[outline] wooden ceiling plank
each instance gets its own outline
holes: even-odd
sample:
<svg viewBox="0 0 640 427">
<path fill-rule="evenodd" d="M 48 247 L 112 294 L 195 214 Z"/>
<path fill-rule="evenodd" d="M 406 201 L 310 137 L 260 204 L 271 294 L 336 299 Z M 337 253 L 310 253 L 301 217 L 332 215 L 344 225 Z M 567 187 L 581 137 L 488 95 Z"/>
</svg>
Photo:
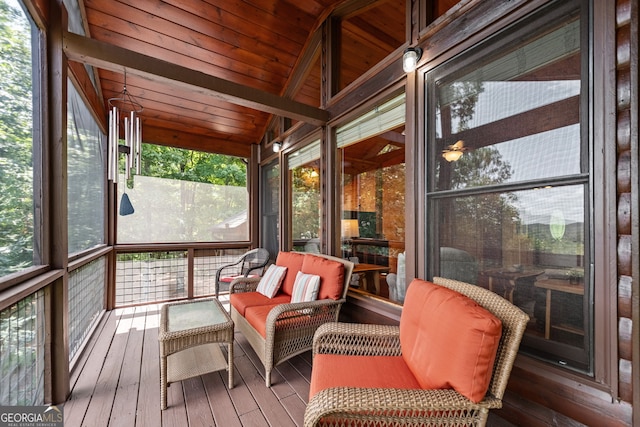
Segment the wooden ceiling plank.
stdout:
<svg viewBox="0 0 640 427">
<path fill-rule="evenodd" d="M 304 40 L 308 37 L 309 29 L 305 24 L 297 24 L 291 19 L 291 25 L 287 25 L 289 18 L 285 16 L 277 16 L 269 14 L 247 2 L 241 0 L 213 1 L 206 1 L 213 5 L 216 11 L 215 20 L 225 27 L 232 28 L 246 28 L 249 36 L 258 32 L 264 32 L 277 34 L 281 38 L 296 41 Z"/>
<path fill-rule="evenodd" d="M 147 127 L 144 132 L 145 143 L 149 143 L 194 150 L 211 152 L 215 153 L 247 158 L 251 156 L 251 150 L 250 145 L 243 144 L 215 138 L 204 138 L 201 136 L 187 133 L 175 132 L 171 132 L 164 128 Z"/>
<path fill-rule="evenodd" d="M 137 99 L 141 101 L 149 100 L 152 102 L 162 102 L 167 103 L 167 96 L 172 107 L 179 107 L 192 110 L 203 111 L 224 117 L 253 121 L 258 117 L 264 116 L 264 113 L 234 104 L 228 103 L 221 103 L 211 104 L 211 98 L 207 96 L 185 91 L 165 84 L 135 76 L 127 75 L 127 87 L 129 92 Z M 105 70 L 100 70 L 101 79 L 105 85 L 105 93 L 109 93 L 113 94 L 121 92 L 124 83 L 122 74 L 117 73 Z"/>
<path fill-rule="evenodd" d="M 245 86 L 175 64 L 102 42 L 71 33 L 65 32 L 64 37 L 64 50 L 69 59 L 113 71 L 123 71 L 127 69 L 129 73 L 142 76 L 151 80 L 161 81 L 179 86 L 202 93 L 208 94 L 216 99 L 271 113 L 320 126 L 326 124 L 329 118 L 329 113 L 325 110 L 300 103 L 256 89 Z"/>
<path fill-rule="evenodd" d="M 194 101 L 182 97 L 155 91 L 148 87 L 138 87 L 132 84 L 128 79 L 127 86 L 128 92 L 147 109 L 151 110 L 154 109 L 165 112 L 165 114 L 174 114 L 167 112 L 175 110 L 183 111 L 183 115 L 207 117 L 208 116 L 214 116 L 222 120 L 229 121 L 244 122 L 254 124 L 265 120 L 263 113 L 258 114 L 253 110 L 226 103 L 224 108 L 219 105 L 210 105 L 209 100 L 199 101 Z M 121 93 L 123 83 L 103 79 L 105 94 L 112 94 Z"/>
<path fill-rule="evenodd" d="M 200 2 L 187 2 L 183 0 L 167 0 L 154 6 L 153 2 L 140 2 L 135 5 L 151 14 L 155 10 L 158 16 L 188 28 L 194 32 L 228 45 L 234 48 L 248 50 L 271 62 L 292 65 L 296 59 L 296 53 L 302 46 L 300 41 L 290 41 L 278 38 L 275 45 L 272 39 L 256 39 L 255 30 L 252 26 L 248 35 L 233 27 L 223 27 L 215 16 L 211 17 L 209 11 L 212 7 Z"/>
<path fill-rule="evenodd" d="M 166 129 L 172 132 L 178 132 L 193 135 L 205 139 L 211 139 L 211 138 L 233 142 L 244 145 L 250 145 L 254 143 L 254 141 L 250 140 L 247 135 L 240 132 L 232 133 L 221 133 L 214 129 L 209 129 L 202 126 L 202 123 L 168 121 L 151 117 L 144 121 L 143 134 L 145 142 L 146 140 L 146 129 L 149 127 Z"/>
<path fill-rule="evenodd" d="M 135 32 L 135 36 L 95 25 L 93 29 L 94 39 L 121 47 L 127 46 L 129 50 L 140 52 L 151 57 L 160 58 L 166 61 L 201 71 L 207 74 L 249 85 L 262 90 L 267 90 L 273 93 L 277 93 L 287 77 L 286 73 L 282 74 L 273 73 L 263 69 L 256 65 L 251 65 L 235 62 L 229 57 L 218 54 L 171 37 L 164 37 L 148 29 L 140 28 Z"/>
<path fill-rule="evenodd" d="M 209 35 L 196 31 L 191 27 L 191 23 L 197 17 L 189 16 L 182 16 L 183 21 L 174 21 L 163 15 L 153 16 L 151 11 L 158 13 L 158 7 L 149 6 L 153 2 L 141 2 L 139 6 L 147 6 L 148 12 L 135 7 L 120 4 L 116 2 L 101 2 L 95 4 L 95 8 L 89 9 L 93 27 L 104 31 L 119 33 L 131 38 L 140 40 L 168 50 L 188 55 L 221 68 L 252 76 L 259 76 L 265 73 L 272 73 L 285 80 L 296 58 L 293 54 L 276 59 L 274 53 L 279 51 L 270 43 L 269 47 L 262 46 L 263 51 L 258 51 L 258 42 L 255 38 L 243 40 L 244 47 L 236 43 L 232 44 Z M 94 32 L 94 38 L 101 39 L 98 33 Z M 299 49 L 301 45 L 297 44 L 294 49 Z M 211 75 L 216 72 L 206 71 Z M 162 12 L 169 8 L 163 7 Z M 207 21 L 211 27 L 212 22 Z M 264 75 L 260 80 L 265 80 Z"/>
</svg>

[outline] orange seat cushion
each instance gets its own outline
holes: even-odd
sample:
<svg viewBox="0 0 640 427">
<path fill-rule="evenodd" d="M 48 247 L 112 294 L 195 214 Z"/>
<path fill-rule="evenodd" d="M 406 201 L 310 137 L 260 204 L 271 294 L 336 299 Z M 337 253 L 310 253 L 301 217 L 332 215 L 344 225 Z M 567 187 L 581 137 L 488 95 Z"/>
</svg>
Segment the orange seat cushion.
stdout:
<svg viewBox="0 0 640 427">
<path fill-rule="evenodd" d="M 245 314 L 247 307 L 268 305 L 269 306 L 276 304 L 285 304 L 290 302 L 291 297 L 280 292 L 272 298 L 270 298 L 258 292 L 245 292 L 241 293 L 232 293 L 230 296 L 230 303 L 240 315 L 245 316 Z"/>
<path fill-rule="evenodd" d="M 239 277 L 244 277 L 246 276 L 242 275 L 235 275 L 233 276 L 222 276 L 220 279 L 221 282 L 229 283 Z M 259 277 L 258 275 L 252 274 L 247 276 L 246 277 L 251 278 Z"/>
<path fill-rule="evenodd" d="M 307 331 L 311 336 L 316 327 L 309 324 L 309 315 L 305 313 L 305 310 L 293 310 L 282 313 L 276 323 L 276 329 L 285 329 L 299 331 L 305 327 Z M 246 308 L 244 317 L 251 326 L 264 338 L 266 338 L 266 324 L 267 318 L 272 309 L 282 304 L 270 304 L 272 305 L 252 306 Z"/>
<path fill-rule="evenodd" d="M 244 316 L 247 321 L 262 337 L 266 338 L 266 320 L 269 313 L 272 309 L 280 304 L 271 304 L 267 305 L 255 306 L 247 307 Z"/>
<path fill-rule="evenodd" d="M 287 267 L 287 272 L 281 286 L 281 292 L 291 296 L 292 294 L 297 272 L 301 270 L 305 255 L 304 253 L 290 252 L 281 251 L 278 255 L 275 264 L 279 266 Z"/>
<path fill-rule="evenodd" d="M 401 316 L 400 327 L 400 338 L 403 357 L 423 389 L 441 389 L 452 388 L 476 403 L 484 398 L 490 381 L 497 350 L 502 330 L 502 323 L 498 318 L 471 299 L 450 289 L 419 279 L 414 279 L 409 286 Z"/>
<path fill-rule="evenodd" d="M 313 360 L 309 399 L 321 390 L 334 387 L 384 388 L 407 389 L 419 389 L 420 385 L 415 377 L 401 356 L 358 356 L 323 354 L 316 354 Z"/>
<path fill-rule="evenodd" d="M 320 287 L 317 298 L 318 300 L 330 298 L 336 300 L 341 299 L 344 282 L 344 265 L 340 262 L 312 255 L 305 255 L 301 270 L 304 274 L 320 275 Z"/>
</svg>

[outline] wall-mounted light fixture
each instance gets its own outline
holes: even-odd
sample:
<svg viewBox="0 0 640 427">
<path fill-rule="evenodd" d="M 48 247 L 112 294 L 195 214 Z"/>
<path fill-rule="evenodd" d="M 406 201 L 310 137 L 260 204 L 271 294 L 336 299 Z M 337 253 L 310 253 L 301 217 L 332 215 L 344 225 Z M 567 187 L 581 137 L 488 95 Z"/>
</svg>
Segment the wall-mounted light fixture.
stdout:
<svg viewBox="0 0 640 427">
<path fill-rule="evenodd" d="M 421 57 L 423 52 L 421 48 L 417 47 L 413 48 L 408 48 L 404 51 L 403 58 L 403 70 L 406 72 L 412 72 L 417 68 L 417 64 Z"/>
<path fill-rule="evenodd" d="M 443 150 L 442 154 L 443 158 L 449 162 L 456 161 L 460 159 L 466 149 L 462 140 L 458 140 L 455 144 L 449 146 Z"/>
<path fill-rule="evenodd" d="M 280 151 L 282 147 L 282 143 L 278 141 L 274 141 L 276 142 L 273 142 L 272 147 L 273 151 L 276 152 L 276 153 Z"/>
</svg>

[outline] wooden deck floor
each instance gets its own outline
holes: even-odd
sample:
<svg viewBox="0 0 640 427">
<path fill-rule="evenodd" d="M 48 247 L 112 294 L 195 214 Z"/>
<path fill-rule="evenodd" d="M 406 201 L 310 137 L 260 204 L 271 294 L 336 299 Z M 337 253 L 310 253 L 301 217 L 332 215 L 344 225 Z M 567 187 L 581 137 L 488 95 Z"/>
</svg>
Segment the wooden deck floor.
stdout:
<svg viewBox="0 0 640 427">
<path fill-rule="evenodd" d="M 71 396 L 64 406 L 64 427 L 99 427 L 103 426 L 116 427 L 165 426 L 190 427 L 215 426 L 224 427 L 247 426 L 264 426 L 277 427 L 302 426 L 305 408 L 307 403 L 311 370 L 311 356 L 310 351 L 278 366 L 272 374 L 272 388 L 264 386 L 264 368 L 246 340 L 241 333 L 236 331 L 234 353 L 234 388 L 229 390 L 226 371 L 212 373 L 173 384 L 168 389 L 168 409 L 160 411 L 159 349 L 157 340 L 160 312 L 158 304 L 115 310 L 106 314 L 72 372 Z M 507 426 L 499 417 L 490 416 L 488 426 Z"/>
<path fill-rule="evenodd" d="M 72 374 L 71 396 L 64 406 L 64 427 L 85 426 L 89 427 L 110 426 L 114 427 L 135 426 L 195 426 L 301 426 L 308 397 L 311 368 L 311 354 L 307 353 L 282 364 L 272 374 L 272 388 L 266 388 L 264 384 L 264 369 L 243 335 L 237 332 L 234 353 L 234 389 L 228 390 L 226 371 L 212 373 L 173 384 L 168 389 L 168 409 L 160 411 L 160 394 L 158 334 L 159 305 L 121 309 L 109 312 L 78 362 Z"/>
</svg>

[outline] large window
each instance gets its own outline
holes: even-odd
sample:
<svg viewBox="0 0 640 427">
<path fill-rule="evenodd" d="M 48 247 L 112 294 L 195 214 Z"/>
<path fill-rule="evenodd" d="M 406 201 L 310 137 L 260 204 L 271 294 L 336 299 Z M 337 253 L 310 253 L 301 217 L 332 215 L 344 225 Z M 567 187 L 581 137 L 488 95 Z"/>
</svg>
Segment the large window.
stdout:
<svg viewBox="0 0 640 427">
<path fill-rule="evenodd" d="M 118 184 L 119 215 L 118 220 L 118 243 L 159 243 L 225 241 L 247 241 L 249 237 L 247 216 L 249 203 L 246 162 L 242 158 L 147 144 L 143 144 L 141 175 L 135 175 L 127 182 L 122 174 Z"/>
<path fill-rule="evenodd" d="M 474 283 L 497 292 L 521 307 L 531 318 L 521 348 L 525 353 L 583 372 L 592 372 L 592 290 L 590 266 L 590 178 L 588 124 L 585 113 L 588 109 L 588 90 L 583 83 L 586 72 L 581 28 L 586 22 L 574 4 L 566 2 L 550 11 L 543 11 L 518 27 L 518 32 L 508 30 L 484 44 L 436 68 L 426 75 L 428 161 L 427 187 L 428 261 L 429 273 Z"/>
<path fill-rule="evenodd" d="M 401 94 L 383 102 L 354 120 L 336 129 L 336 138 L 342 178 L 341 225 L 342 255 L 359 263 L 352 285 L 363 291 L 384 297 L 399 302 L 403 302 L 405 293 L 403 266 L 405 231 L 405 94 Z"/>
<path fill-rule="evenodd" d="M 287 156 L 289 187 L 291 191 L 290 195 L 291 217 L 291 241 L 289 246 L 293 251 L 320 252 L 321 247 L 320 234 L 320 225 L 322 208 L 321 204 L 320 187 L 320 139 L 312 142 Z"/>
<path fill-rule="evenodd" d="M 16 272 L 40 263 L 37 240 L 34 195 L 39 184 L 34 178 L 34 143 L 33 130 L 34 116 L 33 112 L 35 80 L 33 70 L 40 69 L 32 54 L 32 33 L 36 28 L 27 17 L 17 0 L 0 0 L 0 249 L 0 277 Z"/>
</svg>

